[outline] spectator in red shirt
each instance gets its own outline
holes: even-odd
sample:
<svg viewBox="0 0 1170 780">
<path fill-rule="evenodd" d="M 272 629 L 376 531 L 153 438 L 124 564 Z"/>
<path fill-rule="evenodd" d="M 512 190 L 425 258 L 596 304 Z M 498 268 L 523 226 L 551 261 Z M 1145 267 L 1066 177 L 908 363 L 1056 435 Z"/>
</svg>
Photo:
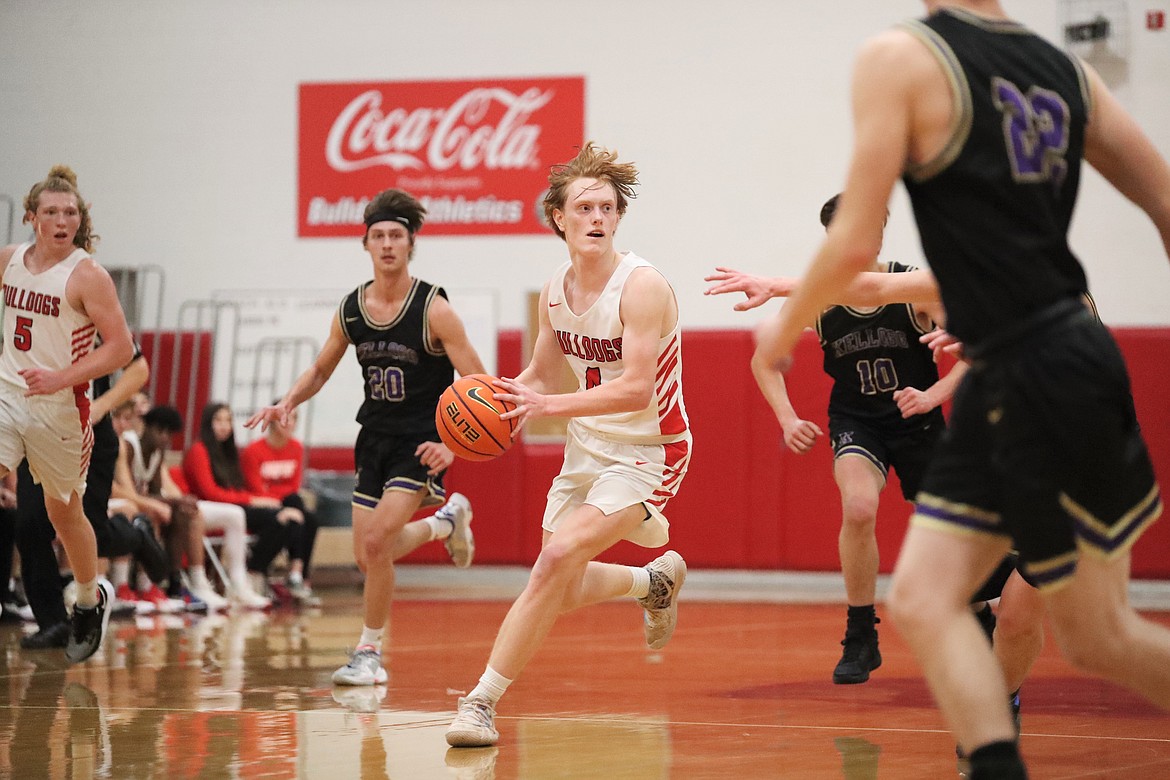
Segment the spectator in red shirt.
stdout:
<svg viewBox="0 0 1170 780">
<path fill-rule="evenodd" d="M 226 403 L 212 402 L 204 406 L 198 438 L 186 452 L 183 461 L 183 472 L 189 488 L 199 499 L 239 505 L 244 508 L 248 533 L 257 537 L 248 562 L 248 571 L 267 587 L 267 571 L 274 558 L 287 544 L 287 524 L 293 510 L 283 508 L 279 500 L 248 489 L 241 470 L 239 452 L 235 440 L 232 410 Z"/>
<path fill-rule="evenodd" d="M 251 492 L 279 500 L 287 517 L 287 546 L 289 557 L 289 565 L 286 584 L 292 597 L 304 605 L 315 606 L 320 602 L 312 593 L 310 585 L 310 562 L 319 525 L 315 513 L 308 509 L 301 493 L 305 456 L 303 444 L 294 435 L 298 412 L 294 410 L 289 413 L 286 425 L 277 420 L 272 422 L 267 429 L 265 437 L 251 442 L 240 455 L 240 463 L 245 483 Z"/>
</svg>

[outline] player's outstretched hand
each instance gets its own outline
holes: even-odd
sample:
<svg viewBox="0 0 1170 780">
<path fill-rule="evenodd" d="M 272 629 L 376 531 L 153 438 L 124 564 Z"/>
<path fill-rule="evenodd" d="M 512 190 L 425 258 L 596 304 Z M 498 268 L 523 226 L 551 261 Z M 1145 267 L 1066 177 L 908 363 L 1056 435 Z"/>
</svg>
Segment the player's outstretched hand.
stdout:
<svg viewBox="0 0 1170 780">
<path fill-rule="evenodd" d="M 963 345 L 958 339 L 945 330 L 937 328 L 919 337 L 919 341 L 931 349 L 936 363 L 944 352 L 961 360 L 965 360 Z"/>
<path fill-rule="evenodd" d="M 764 278 L 741 272 L 725 267 L 716 267 L 716 272 L 703 278 L 705 281 L 714 283 L 704 293 L 704 295 L 716 295 L 730 293 L 742 292 L 746 297 L 745 301 L 735 304 L 733 308 L 737 311 L 746 311 L 764 304 L 773 297 L 771 287 Z"/>
<path fill-rule="evenodd" d="M 263 407 L 254 413 L 244 424 L 245 427 L 251 429 L 259 425 L 261 432 L 265 432 L 272 422 L 278 422 L 283 425 L 287 425 L 288 419 L 289 409 L 281 405 Z"/>
</svg>

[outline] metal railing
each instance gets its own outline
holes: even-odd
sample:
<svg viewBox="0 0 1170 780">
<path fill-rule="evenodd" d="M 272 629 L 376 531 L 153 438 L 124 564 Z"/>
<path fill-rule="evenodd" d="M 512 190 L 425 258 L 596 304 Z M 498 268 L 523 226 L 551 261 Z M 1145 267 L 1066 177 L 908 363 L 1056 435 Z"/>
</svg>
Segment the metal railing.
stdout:
<svg viewBox="0 0 1170 780">
<path fill-rule="evenodd" d="M 307 337 L 266 337 L 257 342 L 253 358 L 252 380 L 247 384 L 250 389 L 250 411 L 270 404 L 274 399 L 282 396 L 313 361 L 320 350 L 319 342 Z M 313 399 L 300 407 L 305 411 L 299 416 L 302 432 L 297 436 L 308 449 L 312 434 Z"/>
<path fill-rule="evenodd" d="M 198 420 L 203 410 L 195 409 L 200 365 L 203 354 L 203 344 L 200 334 L 209 331 L 211 336 L 209 365 L 212 379 L 214 379 L 219 357 L 223 349 L 227 350 L 228 373 L 226 386 L 230 395 L 235 386 L 235 373 L 236 357 L 239 351 L 239 326 L 242 315 L 242 309 L 239 303 L 215 300 L 187 300 L 180 304 L 177 320 L 175 348 L 176 353 L 172 362 L 170 382 L 171 403 L 177 403 L 179 382 L 181 338 L 185 328 L 189 327 L 195 332 L 189 364 L 191 368 L 187 378 L 187 395 L 184 419 L 190 421 Z M 193 432 L 197 427 L 189 424 L 184 437 L 184 449 L 190 446 L 194 439 Z M 223 337 L 225 329 L 225 311 L 231 315 L 230 333 L 226 342 Z M 193 319 L 188 327 L 189 315 L 193 315 Z M 210 387 L 214 390 L 216 384 L 213 380 Z M 226 401 L 231 402 L 230 396 Z"/>
<path fill-rule="evenodd" d="M 161 265 L 148 264 L 135 267 L 111 267 L 107 269 L 114 280 L 130 329 L 144 351 L 154 356 L 158 356 L 161 339 L 163 301 L 165 288 L 165 272 Z M 152 399 L 156 398 L 160 372 L 152 367 L 147 389 L 148 396 Z M 155 288 L 153 297 L 148 299 L 147 295 L 150 288 Z M 148 304 L 153 304 L 149 307 L 151 316 L 147 316 Z"/>
</svg>

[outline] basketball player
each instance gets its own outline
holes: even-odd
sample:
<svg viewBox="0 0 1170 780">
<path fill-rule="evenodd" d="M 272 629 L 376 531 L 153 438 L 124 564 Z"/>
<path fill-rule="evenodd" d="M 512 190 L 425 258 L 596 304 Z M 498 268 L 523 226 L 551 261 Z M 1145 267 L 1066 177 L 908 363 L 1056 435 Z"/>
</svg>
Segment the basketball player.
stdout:
<svg viewBox="0 0 1170 780">
<path fill-rule="evenodd" d="M 1023 569 L 1039 583 L 1057 642 L 1069 660 L 1090 673 L 1105 676 L 1170 709 L 1170 631 L 1139 617 L 1126 600 L 1131 545 L 1161 513 L 1162 501 L 1135 416 L 1123 359 L 1109 333 L 1077 299 L 1086 291 L 1085 273 L 1066 243 L 1083 157 L 1152 218 L 1170 254 L 1170 167 L 1091 68 L 1010 20 L 996 0 L 927 0 L 928 17 L 876 36 L 862 48 L 854 73 L 855 146 L 838 221 L 788 305 L 759 331 L 756 361 L 779 369 L 788 365 L 803 322 L 820 311 L 877 252 L 876 239 L 892 187 L 900 175 L 910 194 L 925 252 L 939 283 L 951 330 L 974 362 L 956 397 L 949 427 L 933 458 L 895 571 L 889 601 L 891 614 L 918 658 L 939 706 L 971 760 L 971 778 L 1026 778 L 1007 705 L 1003 677 L 965 602 L 1014 543 Z"/>
<path fill-rule="evenodd" d="M 24 200 L 24 222 L 32 225 L 34 241 L 0 249 L 0 270 L 4 293 L 4 348 L 0 358 L 0 476 L 12 472 L 26 457 L 35 480 L 43 486 L 46 510 L 72 566 L 78 587 L 70 634 L 65 649 L 67 660 L 77 663 L 91 656 L 99 649 L 109 620 L 112 588 L 98 578 L 96 536 L 83 513 L 82 500 L 93 442 L 88 393 L 89 381 L 128 365 L 134 356 L 133 342 L 111 277 L 90 255 L 95 240 L 86 202 L 78 192 L 75 173 L 65 166 L 54 166 L 44 180 L 33 186 Z"/>
<path fill-rule="evenodd" d="M 830 441 L 834 455 L 833 473 L 841 496 L 842 520 L 838 543 L 847 601 L 847 622 L 842 655 L 831 676 L 835 684 L 863 684 L 881 663 L 874 603 L 880 561 L 875 531 L 880 495 L 891 467 L 897 471 L 905 500 L 913 501 L 930 455 L 945 425 L 940 405 L 949 399 L 966 368 L 961 362 L 941 380 L 931 350 L 918 340 L 943 320 L 942 306 L 937 303 L 895 304 L 862 308 L 838 305 L 823 310 L 809 326 L 815 326 L 824 355 L 824 370 L 833 380 L 829 404 Z M 823 431 L 814 423 L 799 417 L 790 401 L 783 376 L 767 367 L 753 363 L 753 374 L 782 427 L 785 444 L 797 455 L 809 451 Z M 902 276 L 915 269 L 899 263 L 881 263 L 875 258 L 870 268 L 885 275 Z M 839 194 L 825 203 L 820 212 L 821 225 L 828 229 L 838 207 Z"/>
<path fill-rule="evenodd" d="M 383 631 L 388 622 L 395 579 L 393 563 L 433 539 L 443 539 L 457 567 L 467 567 L 473 559 L 474 542 L 470 527 L 472 512 L 468 499 L 455 492 L 434 516 L 409 522 L 420 507 L 442 504 L 446 494 L 441 477 L 455 457 L 438 438 L 434 417 L 439 395 L 452 383 L 456 369 L 462 375 L 484 372 L 483 364 L 443 289 L 411 276 L 409 266 L 426 210 L 412 195 L 392 188 L 377 195 L 365 209 L 363 245 L 372 260 L 374 277 L 343 298 L 322 351 L 278 404 L 260 409 L 245 425 L 266 427 L 273 420 L 289 427 L 291 411 L 317 393 L 332 374 L 348 347 L 353 344 L 364 377 L 365 399 L 356 417 L 361 427 L 355 447 L 357 482 L 353 495 L 354 554 L 364 578 L 364 627 L 348 663 L 332 674 L 334 684 L 366 686 L 385 683 L 388 677 L 381 659 Z"/>
<path fill-rule="evenodd" d="M 518 406 L 500 417 L 517 419 L 519 425 L 544 416 L 570 417 L 564 463 L 550 490 L 543 521 L 543 545 L 528 582 L 501 624 L 485 672 L 473 690 L 459 701 L 458 713 L 446 734 L 447 743 L 460 748 L 496 744 L 494 715 L 497 702 L 534 654 L 560 614 L 617 597 L 636 597 L 644 609 L 644 637 L 651 648 L 660 649 L 670 640 L 677 619 L 677 598 L 687 571 L 682 557 L 670 550 L 643 568 L 596 562 L 592 559 L 624 538 L 650 548 L 668 542 L 668 524 L 661 510 L 677 490 L 689 464 L 691 435 L 682 396 L 679 312 L 674 292 L 660 272 L 634 253 L 615 251 L 614 236 L 638 181 L 635 166 L 617 161 L 617 153 L 587 143 L 571 162 L 553 168 L 543 210 L 548 223 L 567 246 L 569 257 L 543 289 L 539 300 L 539 329 L 530 364 L 517 378 L 500 380 L 498 397 Z M 566 360 L 580 383 L 576 393 L 552 393 Z"/>
<path fill-rule="evenodd" d="M 1044 641 L 1044 604 L 1037 591 L 1016 571 L 1017 556 L 1010 553 L 974 594 L 971 605 L 988 639 L 993 640 L 995 653 L 1004 675 L 1017 732 L 1019 728 L 1021 684 L 1042 650 Z M 922 268 L 897 274 L 867 271 L 858 274 L 838 296 L 839 306 L 854 307 L 871 307 L 909 301 L 925 304 L 941 304 L 938 286 L 931 272 Z M 715 273 L 704 278 L 714 284 L 704 292 L 709 295 L 742 292 L 746 299 L 734 306 L 736 310 L 745 311 L 763 304 L 772 298 L 791 296 L 799 286 L 799 279 L 791 277 L 765 278 L 718 266 Z M 947 334 L 937 330 L 920 338 L 932 352 Z M 1094 301 L 1087 291 L 1083 296 L 1084 302 L 1095 318 L 1099 316 Z M 989 602 L 999 598 L 999 608 L 993 612 Z"/>
</svg>

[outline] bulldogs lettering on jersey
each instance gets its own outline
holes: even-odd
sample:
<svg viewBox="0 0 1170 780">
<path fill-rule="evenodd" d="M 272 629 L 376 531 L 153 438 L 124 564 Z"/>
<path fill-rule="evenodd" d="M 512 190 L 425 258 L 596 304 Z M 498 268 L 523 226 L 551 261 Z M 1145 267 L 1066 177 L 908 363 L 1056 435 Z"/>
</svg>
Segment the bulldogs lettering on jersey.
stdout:
<svg viewBox="0 0 1170 780">
<path fill-rule="evenodd" d="M 571 310 L 564 299 L 565 277 L 572 264 L 565 262 L 550 281 L 548 309 L 551 324 L 561 349 L 578 380 L 580 390 L 586 390 L 620 377 L 624 370 L 622 343 L 624 327 L 619 316 L 622 292 L 631 272 L 637 268 L 654 266 L 632 253 L 628 253 L 622 257 L 599 297 L 586 311 L 579 315 Z M 579 425 L 604 438 L 630 442 L 663 443 L 683 440 L 689 436 L 689 425 L 681 390 L 681 351 L 680 326 L 676 323 L 674 329 L 659 340 L 655 390 L 650 404 L 644 410 L 574 418 L 571 424 Z"/>
<path fill-rule="evenodd" d="M 32 368 L 62 369 L 79 360 L 93 349 L 97 336 L 96 327 L 89 317 L 70 306 L 66 294 L 66 287 L 73 270 L 90 255 L 83 250 L 77 248 L 64 260 L 37 274 L 30 273 L 25 264 L 25 256 L 33 244 L 27 242 L 18 247 L 4 271 L 3 297 L 4 301 L 3 327 L 5 348 L 0 356 L 0 378 L 22 388 L 28 387 L 20 374 L 20 370 Z M 88 382 L 58 392 L 63 399 L 71 395 L 80 402 L 89 387 Z"/>
</svg>

